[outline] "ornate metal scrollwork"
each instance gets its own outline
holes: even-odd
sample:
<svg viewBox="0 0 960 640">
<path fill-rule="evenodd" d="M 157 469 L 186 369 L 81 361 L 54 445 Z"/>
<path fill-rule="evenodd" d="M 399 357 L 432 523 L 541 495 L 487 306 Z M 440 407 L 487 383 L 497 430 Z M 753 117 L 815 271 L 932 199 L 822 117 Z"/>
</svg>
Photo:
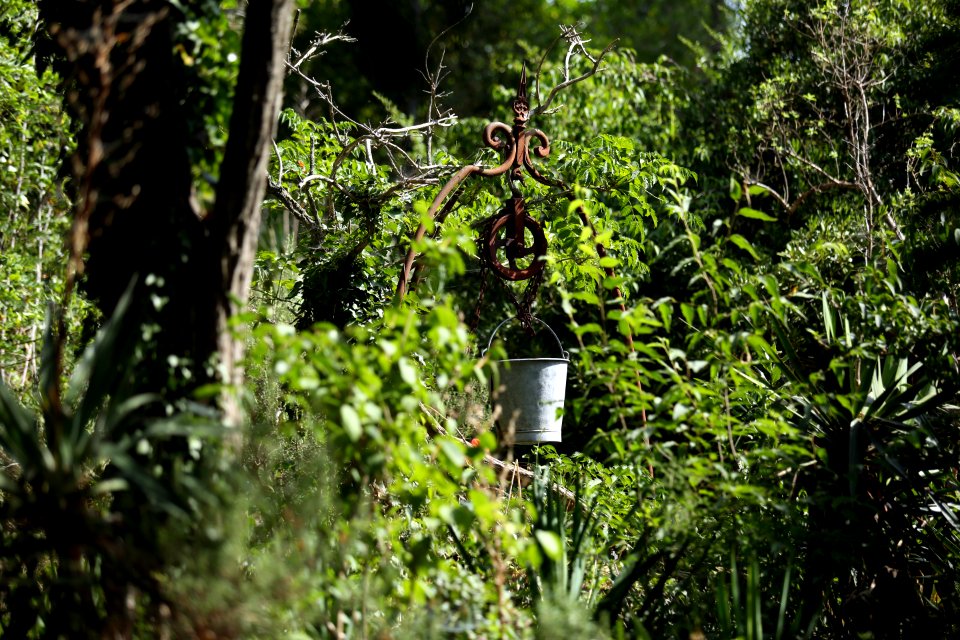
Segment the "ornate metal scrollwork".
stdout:
<svg viewBox="0 0 960 640">
<path fill-rule="evenodd" d="M 540 272 L 544 267 L 543 258 L 546 254 L 547 241 L 540 224 L 526 213 L 523 198 L 512 198 L 506 201 L 502 214 L 493 221 L 486 235 L 487 258 L 491 266 L 498 275 L 507 280 L 515 281 L 528 279 Z"/>
<path fill-rule="evenodd" d="M 483 242 L 487 249 L 489 262 L 499 276 L 510 281 L 526 280 L 543 270 L 547 242 L 541 225 L 527 213 L 524 201 L 516 184 L 512 184 L 513 197 L 506 201 L 502 214 L 489 226 Z M 526 90 L 526 68 L 522 72 L 517 95 L 513 101 L 514 123 L 512 127 L 502 122 L 492 122 L 485 127 L 483 134 L 484 144 L 502 153 L 501 165 L 479 172 L 484 176 L 498 176 L 509 172 L 508 179 L 513 183 L 520 183 L 524 177 L 524 170 L 535 180 L 543 184 L 554 186 L 554 182 L 542 175 L 532 162 L 531 155 L 544 159 L 550 154 L 550 142 L 548 136 L 539 129 L 526 129 L 530 111 Z M 533 142 L 540 143 L 534 147 Z"/>
<path fill-rule="evenodd" d="M 463 181 L 473 175 L 492 177 L 506 174 L 512 192 L 499 216 L 486 225 L 479 241 L 484 261 L 502 278 L 512 281 L 531 279 L 543 270 L 547 243 L 541 224 L 528 214 L 519 186 L 527 174 L 538 182 L 548 186 L 561 187 L 562 183 L 550 179 L 541 174 L 533 162 L 533 158 L 546 158 L 550 153 L 550 140 L 542 130 L 526 128 L 531 112 L 526 90 L 527 76 L 524 66 L 517 93 L 512 104 L 514 115 L 512 126 L 502 122 L 491 122 L 483 129 L 483 143 L 501 154 L 500 165 L 490 168 L 474 164 L 463 167 L 444 185 L 436 196 L 429 210 L 430 218 L 444 214 L 441 208 L 446 200 L 460 188 Z M 402 299 L 406 291 L 416 254 L 415 247 L 410 245 L 397 286 L 397 296 Z M 414 244 L 424 238 L 427 228 L 422 222 L 414 235 Z"/>
<path fill-rule="evenodd" d="M 514 123 L 512 127 L 502 122 L 491 122 L 484 128 L 483 140 L 486 145 L 503 154 L 501 164 L 496 167 L 482 170 L 479 174 L 489 177 L 500 175 L 510 171 L 510 180 L 519 181 L 523 179 L 523 168 L 537 181 L 550 186 L 556 186 L 556 183 L 543 176 L 531 161 L 530 155 L 531 151 L 539 158 L 546 158 L 550 152 L 550 142 L 548 136 L 539 129 L 525 129 L 529 116 L 529 105 L 526 93 L 526 72 L 525 67 L 522 72 L 517 95 L 513 101 Z M 530 146 L 533 140 L 540 142 L 539 146 Z"/>
</svg>

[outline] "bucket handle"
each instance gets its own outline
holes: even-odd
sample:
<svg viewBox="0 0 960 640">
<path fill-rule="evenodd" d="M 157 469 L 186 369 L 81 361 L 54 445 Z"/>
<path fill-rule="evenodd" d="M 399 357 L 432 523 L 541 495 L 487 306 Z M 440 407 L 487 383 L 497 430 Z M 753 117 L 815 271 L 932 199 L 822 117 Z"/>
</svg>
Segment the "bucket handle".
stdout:
<svg viewBox="0 0 960 640">
<path fill-rule="evenodd" d="M 564 360 L 569 360 L 569 352 L 563 349 L 562 343 L 556 334 L 549 325 L 542 320 L 534 316 L 530 316 L 535 320 L 541 324 L 547 329 L 557 342 Z M 488 352 L 497 333 L 508 321 L 519 319 L 516 317 L 509 317 L 500 323 L 493 332 L 490 337 L 487 348 L 481 351 L 481 357 L 485 355 Z"/>
</svg>

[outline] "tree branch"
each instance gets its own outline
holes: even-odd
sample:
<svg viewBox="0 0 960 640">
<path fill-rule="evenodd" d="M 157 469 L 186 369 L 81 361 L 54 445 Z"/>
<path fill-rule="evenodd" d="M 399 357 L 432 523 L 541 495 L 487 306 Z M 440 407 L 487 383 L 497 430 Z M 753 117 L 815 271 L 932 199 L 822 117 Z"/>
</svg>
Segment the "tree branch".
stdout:
<svg viewBox="0 0 960 640">
<path fill-rule="evenodd" d="M 275 198 L 292 214 L 302 222 L 312 227 L 316 225 L 316 220 L 294 199 L 290 193 L 279 184 L 268 177 L 267 182 L 267 194 Z"/>
<path fill-rule="evenodd" d="M 603 59 L 616 45 L 618 40 L 613 41 L 594 59 L 586 50 L 584 41 L 574 27 L 566 27 L 561 24 L 562 36 L 569 44 L 565 57 L 564 70 L 564 80 L 553 88 L 548 95 L 546 100 L 530 111 L 530 117 L 546 113 L 558 93 L 564 89 L 585 80 L 594 75 L 600 70 L 600 65 Z M 570 77 L 569 62 L 571 57 L 578 50 L 593 63 L 592 67 L 582 74 L 572 78 Z M 538 75 L 536 79 L 537 94 L 539 94 L 539 71 L 540 67 L 538 64 Z"/>
<path fill-rule="evenodd" d="M 815 195 L 834 189 L 845 189 L 860 190 L 860 185 L 852 182 L 834 180 L 819 184 L 809 189 L 798 196 L 796 200 L 787 208 L 786 212 L 788 217 L 792 216 L 806 200 Z"/>
</svg>

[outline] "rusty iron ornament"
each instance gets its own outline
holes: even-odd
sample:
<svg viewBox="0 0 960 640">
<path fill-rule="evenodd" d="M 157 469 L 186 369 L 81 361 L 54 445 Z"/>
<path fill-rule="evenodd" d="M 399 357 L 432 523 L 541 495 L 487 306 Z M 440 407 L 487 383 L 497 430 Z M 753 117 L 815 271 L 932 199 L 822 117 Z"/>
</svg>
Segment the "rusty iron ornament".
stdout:
<svg viewBox="0 0 960 640">
<path fill-rule="evenodd" d="M 529 279 L 541 271 L 545 267 L 542 257 L 546 255 L 547 241 L 542 229 L 538 222 L 526 214 L 523 198 L 512 198 L 507 201 L 502 213 L 492 224 L 486 235 L 484 243 L 486 248 L 490 265 L 499 276 L 507 280 L 514 281 Z M 525 267 L 518 266 L 518 260 L 530 258 L 530 264 Z M 529 231 L 533 241 L 532 246 L 526 246 L 526 236 Z M 505 264 L 500 257 L 502 251 L 507 263 Z"/>
<path fill-rule="evenodd" d="M 547 242 L 541 225 L 528 214 L 518 185 L 524 178 L 524 170 L 536 181 L 549 185 L 555 184 L 540 173 L 531 161 L 530 152 L 543 159 L 550 154 L 550 139 L 539 129 L 525 129 L 530 113 L 529 103 L 526 92 L 527 79 L 525 64 L 521 73 L 517 94 L 513 101 L 514 123 L 512 127 L 500 122 L 489 123 L 484 129 L 483 138 L 486 145 L 502 153 L 503 160 L 500 166 L 480 172 L 485 176 L 508 174 L 513 197 L 507 200 L 500 216 L 493 221 L 482 241 L 486 249 L 486 259 L 497 275 L 509 281 L 516 281 L 529 279 L 544 269 Z M 518 266 L 519 259 L 530 260 L 528 266 Z M 532 237 L 532 244 L 527 246 L 527 233 Z M 531 146 L 532 141 L 540 142 L 539 146 Z"/>
<path fill-rule="evenodd" d="M 526 92 L 527 78 L 525 64 L 521 76 L 517 94 L 513 101 L 514 123 L 512 127 L 502 122 L 491 122 L 484 128 L 483 140 L 486 145 L 503 154 L 502 164 L 494 168 L 482 169 L 479 173 L 487 178 L 500 175 L 510 171 L 510 181 L 522 181 L 524 168 L 536 181 L 549 186 L 560 186 L 557 182 L 551 180 L 542 175 L 532 162 L 530 156 L 531 150 L 538 158 L 546 158 L 550 153 L 550 142 L 548 136 L 539 129 L 525 129 L 530 113 L 529 103 Z M 539 141 L 539 146 L 531 147 L 531 140 Z"/>
<path fill-rule="evenodd" d="M 475 174 L 485 177 L 495 177 L 508 173 L 512 197 L 506 201 L 501 213 L 488 228 L 487 236 L 481 240 L 487 251 L 487 258 L 496 273 L 502 278 L 513 281 L 528 279 L 543 270 L 547 243 L 541 225 L 527 213 L 518 185 L 527 174 L 536 181 L 547 186 L 562 187 L 562 182 L 552 180 L 541 174 L 532 161 L 531 154 L 542 159 L 551 154 L 549 137 L 539 129 L 527 129 L 526 125 L 530 116 L 530 108 L 526 88 L 527 82 L 526 65 L 522 69 L 517 93 L 512 103 L 514 118 L 512 126 L 501 122 L 491 122 L 483 130 L 483 140 L 486 145 L 502 154 L 502 163 L 489 169 L 478 165 L 468 165 L 460 169 L 440 190 L 428 211 L 428 216 L 433 220 L 446 199 L 457 190 L 465 179 Z M 416 253 L 414 246 L 426 235 L 426 225 L 421 223 L 415 234 L 402 268 L 396 291 L 399 300 L 405 296 Z M 532 257 L 531 265 L 524 267 L 517 266 L 517 260 Z M 525 237 L 529 231 L 533 239 L 532 247 L 527 247 Z M 505 254 L 506 264 L 501 261 L 500 254 Z M 531 142 L 540 143 L 534 147 Z"/>
</svg>

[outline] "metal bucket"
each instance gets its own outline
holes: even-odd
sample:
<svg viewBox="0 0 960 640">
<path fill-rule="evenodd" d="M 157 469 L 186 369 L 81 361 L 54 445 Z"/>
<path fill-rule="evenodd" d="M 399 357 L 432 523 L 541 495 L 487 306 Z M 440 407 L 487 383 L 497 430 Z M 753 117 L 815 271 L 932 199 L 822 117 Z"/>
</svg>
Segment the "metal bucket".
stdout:
<svg viewBox="0 0 960 640">
<path fill-rule="evenodd" d="M 561 358 L 523 358 L 498 361 L 501 365 L 499 388 L 491 389 L 491 401 L 499 438 L 503 445 L 531 445 L 546 442 L 561 442 L 562 417 L 569 353 L 563 350 L 562 344 L 552 329 L 541 320 L 533 318 L 546 327 L 557 341 L 561 354 Z M 488 351 L 496 334 L 506 323 L 516 318 L 507 318 L 495 330 L 488 341 Z"/>
</svg>

